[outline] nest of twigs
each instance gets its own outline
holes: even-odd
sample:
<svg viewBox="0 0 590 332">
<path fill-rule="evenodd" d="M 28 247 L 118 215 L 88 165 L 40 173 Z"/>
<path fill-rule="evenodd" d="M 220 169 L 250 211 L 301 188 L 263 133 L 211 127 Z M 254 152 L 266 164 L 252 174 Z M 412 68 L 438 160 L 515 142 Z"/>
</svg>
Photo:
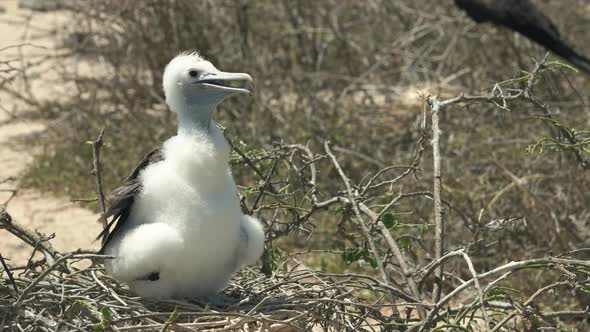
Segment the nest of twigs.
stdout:
<svg viewBox="0 0 590 332">
<path fill-rule="evenodd" d="M 296 331 L 300 330 L 349 331 L 382 329 L 394 322 L 392 312 L 379 305 L 379 296 L 386 297 L 390 291 L 387 286 L 369 276 L 349 274 L 333 274 L 311 271 L 294 260 L 286 262 L 284 268 L 268 276 L 252 270 L 245 270 L 235 275 L 224 294 L 227 304 L 213 305 L 202 299 L 189 299 L 174 301 L 159 301 L 143 299 L 132 293 L 127 286 L 111 278 L 104 272 L 102 261 L 108 257 L 82 251 L 63 253 L 56 252 L 43 236 L 23 229 L 19 237 L 29 244 L 33 240 L 31 257 L 38 251 L 44 255 L 39 259 L 31 258 L 27 264 L 22 266 L 11 266 L 0 256 L 3 268 L 0 284 L 0 330 L 23 331 L 184 331 L 199 330 L 262 331 Z M 5 211 L 1 211 L 2 228 L 19 228 Z M 363 293 L 370 294 L 370 298 L 363 297 Z"/>
</svg>

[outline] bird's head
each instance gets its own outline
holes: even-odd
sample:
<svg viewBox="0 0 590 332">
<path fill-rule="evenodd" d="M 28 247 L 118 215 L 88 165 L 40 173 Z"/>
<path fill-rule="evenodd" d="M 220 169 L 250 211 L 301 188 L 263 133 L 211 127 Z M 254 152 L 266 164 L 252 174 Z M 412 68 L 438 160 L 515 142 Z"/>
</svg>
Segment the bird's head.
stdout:
<svg viewBox="0 0 590 332">
<path fill-rule="evenodd" d="M 188 121 L 205 122 L 208 127 L 213 112 L 218 104 L 227 97 L 238 94 L 251 94 L 250 90 L 245 87 L 231 86 L 239 83 L 252 84 L 253 80 L 251 76 L 245 73 L 233 73 L 220 71 L 214 65 L 197 54 L 198 53 L 182 53 L 171 60 L 165 69 L 163 76 L 163 87 L 167 103 L 174 112 L 178 113 L 180 122 L 184 120 Z"/>
</svg>

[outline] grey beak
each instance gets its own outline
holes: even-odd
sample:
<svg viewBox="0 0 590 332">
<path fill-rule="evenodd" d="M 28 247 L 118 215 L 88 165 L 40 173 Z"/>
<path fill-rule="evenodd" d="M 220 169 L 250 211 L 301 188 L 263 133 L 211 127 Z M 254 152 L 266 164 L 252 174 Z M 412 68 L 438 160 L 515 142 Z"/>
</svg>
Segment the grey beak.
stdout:
<svg viewBox="0 0 590 332">
<path fill-rule="evenodd" d="M 245 73 L 236 73 L 217 71 L 207 75 L 195 82 L 195 84 L 200 84 L 205 87 L 209 90 L 213 90 L 230 94 L 245 93 L 252 95 L 252 91 L 254 87 L 254 82 L 252 78 L 249 74 Z M 238 82 L 243 81 L 247 83 L 247 87 L 242 88 L 230 86 L 228 83 L 233 82 Z"/>
</svg>

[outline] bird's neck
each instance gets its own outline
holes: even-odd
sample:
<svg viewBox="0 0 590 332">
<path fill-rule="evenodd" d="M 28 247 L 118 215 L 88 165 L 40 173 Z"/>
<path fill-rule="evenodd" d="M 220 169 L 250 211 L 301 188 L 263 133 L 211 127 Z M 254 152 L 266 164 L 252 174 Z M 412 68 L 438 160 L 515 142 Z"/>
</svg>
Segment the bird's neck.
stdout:
<svg viewBox="0 0 590 332">
<path fill-rule="evenodd" d="M 208 132 L 210 131 L 213 113 L 215 112 L 217 105 L 215 104 L 194 104 L 192 105 L 183 105 L 175 111 L 178 115 L 178 134 L 190 133 L 195 131 Z"/>
<path fill-rule="evenodd" d="M 165 142 L 162 149 L 165 162 L 165 167 L 171 167 L 172 172 L 186 181 L 186 183 L 202 190 L 208 190 L 212 192 L 218 192 L 230 179 L 228 166 L 230 155 L 230 149 L 223 132 L 213 121 L 210 121 L 210 125 L 208 129 L 196 124 L 190 125 L 187 119 L 183 119 L 179 121 L 178 135 L 172 137 Z"/>
</svg>

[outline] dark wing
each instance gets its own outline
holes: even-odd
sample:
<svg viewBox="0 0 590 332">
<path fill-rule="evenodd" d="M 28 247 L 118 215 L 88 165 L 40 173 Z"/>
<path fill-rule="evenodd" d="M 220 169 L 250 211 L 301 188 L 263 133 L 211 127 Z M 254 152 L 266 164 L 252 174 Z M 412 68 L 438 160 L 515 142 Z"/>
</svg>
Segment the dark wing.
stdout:
<svg viewBox="0 0 590 332">
<path fill-rule="evenodd" d="M 455 0 L 456 6 L 460 8 L 466 12 L 470 17 L 478 23 L 496 20 L 495 19 L 496 16 L 500 15 L 498 7 L 492 6 L 489 2 L 480 0 Z"/>
<path fill-rule="evenodd" d="M 561 38 L 558 30 L 551 20 L 546 16 L 529 0 L 455 0 L 455 4 L 464 11 L 477 22 L 491 22 L 497 25 L 506 27 L 514 31 L 518 32 L 541 45 L 567 60 L 579 68 L 590 74 L 590 59 L 583 56 L 567 45 Z"/>
<path fill-rule="evenodd" d="M 144 158 L 135 168 L 129 176 L 124 180 L 122 185 L 113 191 L 110 195 L 111 204 L 109 208 L 98 220 L 101 221 L 111 219 L 101 233 L 98 235 L 97 240 L 101 238 L 102 246 L 98 254 L 103 254 L 106 246 L 115 234 L 126 221 L 130 213 L 135 197 L 141 191 L 141 184 L 138 177 L 142 170 L 151 164 L 163 160 L 160 147 L 147 154 Z"/>
</svg>

